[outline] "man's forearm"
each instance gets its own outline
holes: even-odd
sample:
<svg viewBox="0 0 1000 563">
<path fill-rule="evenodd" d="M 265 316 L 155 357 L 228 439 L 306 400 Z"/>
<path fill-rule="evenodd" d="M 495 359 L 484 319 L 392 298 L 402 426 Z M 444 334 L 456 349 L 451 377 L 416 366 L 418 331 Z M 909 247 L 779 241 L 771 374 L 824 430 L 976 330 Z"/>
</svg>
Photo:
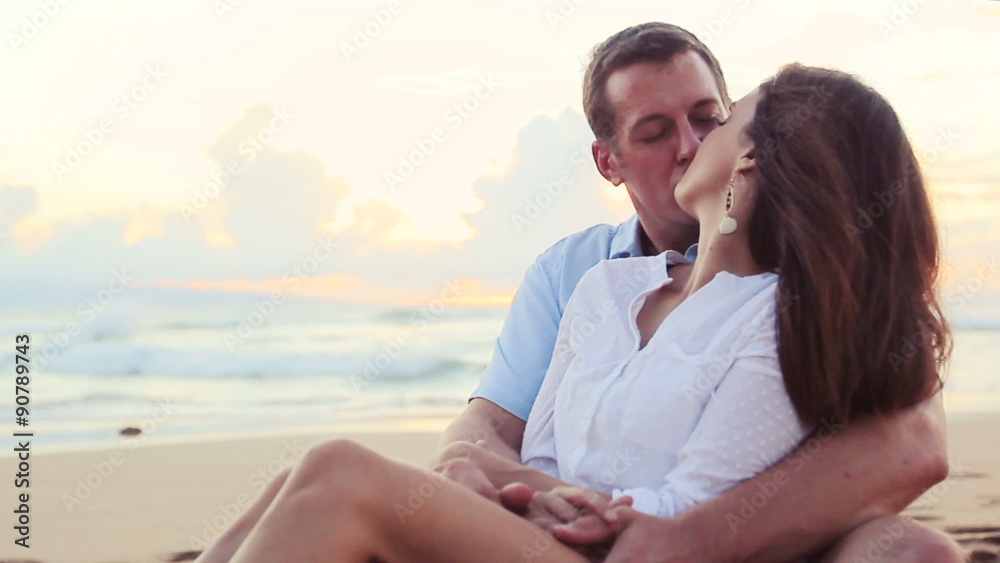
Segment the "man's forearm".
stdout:
<svg viewBox="0 0 1000 563">
<path fill-rule="evenodd" d="M 933 484 L 947 476 L 943 410 L 938 396 L 910 410 L 881 420 L 867 420 L 840 427 L 826 422 L 792 454 L 760 475 L 742 483 L 717 498 L 695 507 L 678 517 L 674 523 L 711 543 L 705 548 L 718 554 L 716 560 L 751 561 L 787 560 L 819 551 L 856 526 L 876 516 L 898 513 Z"/>
<path fill-rule="evenodd" d="M 465 458 L 473 462 L 486 476 L 496 489 L 500 489 L 512 483 L 522 483 L 537 491 L 548 491 L 556 487 L 572 485 L 545 473 L 531 468 L 481 447 L 468 442 L 457 442 L 450 445 L 441 452 L 440 458 L 446 462 L 450 459 Z"/>
<path fill-rule="evenodd" d="M 511 461 L 520 463 L 520 447 L 526 422 L 487 399 L 477 398 L 472 400 L 466 410 L 445 429 L 439 442 L 439 454 L 434 463 L 443 461 L 441 454 L 452 444 L 462 442 L 471 442 L 484 441 L 487 449 Z"/>
<path fill-rule="evenodd" d="M 482 421 L 459 418 L 452 422 L 442 434 L 439 444 L 439 451 L 443 452 L 452 444 L 469 442 L 474 443 L 481 440 L 485 443 L 485 447 L 498 455 L 515 462 L 520 462 L 520 453 L 514 449 L 495 432 L 482 432 L 483 426 Z"/>
</svg>

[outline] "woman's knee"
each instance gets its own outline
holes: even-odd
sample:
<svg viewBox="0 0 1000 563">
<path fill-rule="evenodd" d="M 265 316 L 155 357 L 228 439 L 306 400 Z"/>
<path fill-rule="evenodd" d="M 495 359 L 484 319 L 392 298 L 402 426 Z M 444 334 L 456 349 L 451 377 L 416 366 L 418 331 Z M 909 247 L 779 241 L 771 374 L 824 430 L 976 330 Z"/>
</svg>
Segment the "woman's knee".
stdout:
<svg viewBox="0 0 1000 563">
<path fill-rule="evenodd" d="M 967 560 L 962 550 L 955 540 L 943 531 L 930 527 L 914 523 L 909 544 L 909 551 L 905 551 L 900 554 L 899 561 L 911 561 L 915 563 L 963 563 Z"/>
<path fill-rule="evenodd" d="M 865 561 L 921 563 L 929 562 L 940 563 L 963 562 L 964 557 L 958 544 L 945 533 L 907 518 L 899 516 L 884 516 L 866 522 L 847 535 L 822 561 L 827 562 L 844 562 Z"/>
<path fill-rule="evenodd" d="M 321 442 L 311 447 L 288 476 L 288 484 L 292 490 L 308 488 L 315 494 L 341 496 L 346 491 L 357 491 L 378 477 L 381 473 L 380 466 L 386 461 L 376 453 L 353 441 L 342 439 L 333 439 Z"/>
</svg>

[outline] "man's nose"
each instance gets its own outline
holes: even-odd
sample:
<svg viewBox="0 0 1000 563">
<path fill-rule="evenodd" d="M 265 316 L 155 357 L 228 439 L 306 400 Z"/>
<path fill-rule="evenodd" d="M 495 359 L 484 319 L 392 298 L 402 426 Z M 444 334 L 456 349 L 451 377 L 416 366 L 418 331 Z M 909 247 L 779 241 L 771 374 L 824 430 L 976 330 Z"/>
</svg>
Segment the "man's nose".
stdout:
<svg viewBox="0 0 1000 563">
<path fill-rule="evenodd" d="M 683 123 L 679 128 L 679 142 L 677 154 L 677 160 L 679 164 L 687 164 L 693 159 L 700 145 L 702 140 L 696 133 L 689 123 Z"/>
</svg>

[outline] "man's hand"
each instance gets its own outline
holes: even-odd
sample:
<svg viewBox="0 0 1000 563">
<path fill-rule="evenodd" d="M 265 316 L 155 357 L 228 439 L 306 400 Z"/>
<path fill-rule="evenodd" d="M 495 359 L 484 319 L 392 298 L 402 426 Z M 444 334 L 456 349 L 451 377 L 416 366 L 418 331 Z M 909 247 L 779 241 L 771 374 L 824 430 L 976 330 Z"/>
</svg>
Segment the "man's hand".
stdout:
<svg viewBox="0 0 1000 563">
<path fill-rule="evenodd" d="M 618 536 L 605 560 L 605 563 L 620 563 L 658 561 L 678 563 L 704 561 L 704 553 L 690 542 L 699 540 L 682 533 L 672 519 L 660 518 L 639 512 L 629 506 L 611 507 L 608 516 L 613 522 Z"/>
<path fill-rule="evenodd" d="M 497 490 L 482 471 L 477 467 L 473 461 L 467 458 L 454 458 L 447 461 L 438 468 L 438 472 L 449 479 L 474 491 L 485 498 L 493 502 L 500 503 L 500 498 Z"/>
</svg>

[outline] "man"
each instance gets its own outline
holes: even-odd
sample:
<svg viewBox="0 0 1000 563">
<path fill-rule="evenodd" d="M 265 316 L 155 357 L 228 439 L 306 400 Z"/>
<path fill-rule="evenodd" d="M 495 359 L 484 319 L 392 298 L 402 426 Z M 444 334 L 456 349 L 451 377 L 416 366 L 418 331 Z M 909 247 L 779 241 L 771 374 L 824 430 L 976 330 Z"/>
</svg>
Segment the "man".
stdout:
<svg viewBox="0 0 1000 563">
<path fill-rule="evenodd" d="M 618 226 L 599 225 L 563 239 L 543 253 L 528 270 L 512 304 L 491 362 L 465 411 L 444 433 L 439 463 L 451 477 L 497 499 L 493 484 L 510 481 L 510 475 L 490 475 L 494 468 L 447 464 L 467 442 L 479 442 L 492 452 L 519 462 L 524 425 L 551 358 L 562 311 L 579 278 L 599 260 L 658 254 L 668 249 L 688 249 L 698 238 L 698 224 L 677 207 L 673 191 L 705 136 L 726 117 L 729 100 L 721 69 L 707 47 L 683 29 L 663 23 L 649 23 L 625 29 L 595 48 L 584 82 L 584 109 L 594 134 L 593 157 L 600 173 L 615 186 L 625 185 L 637 215 Z M 887 561 L 962 561 L 957 545 L 942 533 L 894 515 L 927 489 L 947 476 L 943 412 L 939 396 L 923 405 L 885 420 L 864 421 L 847 427 L 822 428 L 798 450 L 764 473 L 670 520 L 628 512 L 609 560 L 708 561 L 786 560 L 826 551 L 824 561 L 882 560 Z M 531 519 L 539 523 L 565 521 L 566 500 L 557 491 L 536 493 L 530 505 Z M 580 533 L 575 541 L 587 544 L 586 534 Z"/>
</svg>

